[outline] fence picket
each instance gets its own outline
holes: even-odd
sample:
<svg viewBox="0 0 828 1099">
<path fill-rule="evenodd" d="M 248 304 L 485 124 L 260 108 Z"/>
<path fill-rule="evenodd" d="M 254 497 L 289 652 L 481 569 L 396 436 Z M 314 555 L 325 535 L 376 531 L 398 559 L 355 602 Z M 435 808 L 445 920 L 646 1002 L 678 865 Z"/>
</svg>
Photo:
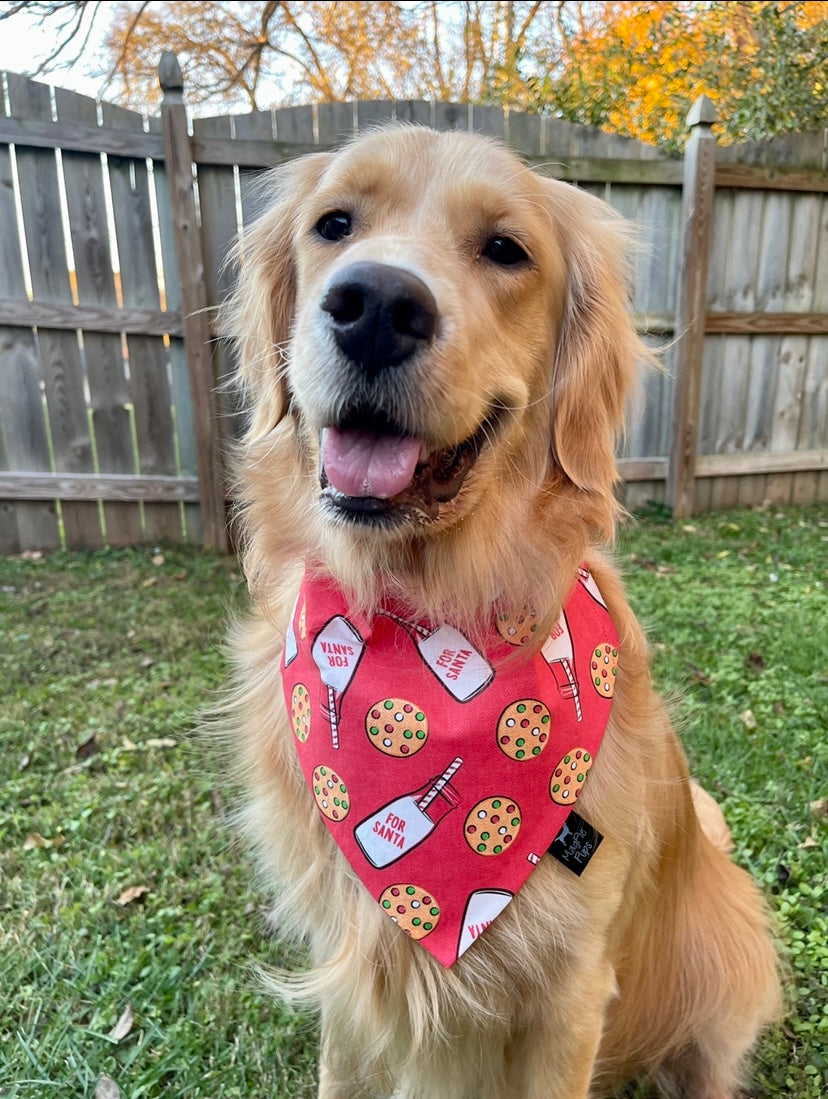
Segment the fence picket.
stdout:
<svg viewBox="0 0 828 1099">
<path fill-rule="evenodd" d="M 108 163 L 115 231 L 121 263 L 121 286 L 124 305 L 149 309 L 160 309 L 160 298 L 155 249 L 153 240 L 150 186 L 146 161 L 131 158 L 109 156 Z M 127 339 L 130 393 L 132 398 L 138 470 L 143 475 L 173 475 L 177 473 L 171 399 L 168 378 L 168 354 L 162 337 L 129 335 Z M 182 540 L 180 505 L 175 503 L 144 502 L 143 506 L 144 538 L 150 542 L 161 539 Z M 123 130 L 143 131 L 143 118 L 133 112 L 122 110 L 112 113 L 112 122 Z"/>
</svg>

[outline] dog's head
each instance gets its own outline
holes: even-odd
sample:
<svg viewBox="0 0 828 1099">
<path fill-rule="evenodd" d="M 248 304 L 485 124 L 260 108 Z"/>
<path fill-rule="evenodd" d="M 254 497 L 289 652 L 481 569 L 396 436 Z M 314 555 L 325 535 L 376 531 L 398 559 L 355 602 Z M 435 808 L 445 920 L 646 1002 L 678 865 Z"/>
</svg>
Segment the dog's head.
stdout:
<svg viewBox="0 0 828 1099">
<path fill-rule="evenodd" d="M 267 492 L 268 454 L 292 452 L 303 475 L 291 483 L 322 553 L 335 543 L 342 561 L 357 544 L 363 557 L 409 564 L 425 548 L 468 540 L 471 526 L 488 557 L 530 535 L 539 498 L 569 502 L 586 525 L 610 533 L 614 518 L 615 444 L 636 362 L 646 355 L 627 316 L 626 230 L 608 207 L 584 192 L 534 173 L 500 145 L 479 136 L 396 126 L 368 134 L 333 154 L 317 154 L 292 163 L 273 174 L 271 207 L 242 241 L 240 281 L 229 311 L 229 329 L 241 346 L 241 377 L 253 400 L 246 464 L 257 466 L 257 488 L 248 489 L 249 502 Z M 286 488 L 274 479 L 268 489 L 274 497 Z"/>
</svg>

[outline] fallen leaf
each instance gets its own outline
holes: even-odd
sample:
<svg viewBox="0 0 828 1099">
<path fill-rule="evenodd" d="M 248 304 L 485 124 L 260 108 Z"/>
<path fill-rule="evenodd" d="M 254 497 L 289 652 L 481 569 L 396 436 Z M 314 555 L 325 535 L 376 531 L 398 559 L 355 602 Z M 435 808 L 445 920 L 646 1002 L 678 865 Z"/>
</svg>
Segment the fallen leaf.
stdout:
<svg viewBox="0 0 828 1099">
<path fill-rule="evenodd" d="M 31 761 L 31 753 L 27 753 L 19 760 L 18 770 L 22 771 L 26 770 L 29 766 Z"/>
<path fill-rule="evenodd" d="M 92 734 L 78 746 L 75 753 L 77 759 L 83 760 L 91 757 L 98 753 L 99 749 L 96 740 L 95 734 Z"/>
<path fill-rule="evenodd" d="M 132 886 L 127 888 L 116 898 L 115 903 L 124 907 L 140 899 L 151 890 L 146 885 Z"/>
<path fill-rule="evenodd" d="M 109 1032 L 108 1037 L 115 1042 L 120 1042 L 132 1031 L 134 1022 L 131 1004 L 127 1004 L 118 1020 L 114 1026 Z"/>
<path fill-rule="evenodd" d="M 808 850 L 813 849 L 819 847 L 818 842 L 814 838 L 809 836 L 801 843 L 797 845 L 799 849 L 804 850 Z"/>
<path fill-rule="evenodd" d="M 739 715 L 740 719 L 748 730 L 753 730 L 757 728 L 757 724 L 756 719 L 751 709 L 748 708 Z"/>
<path fill-rule="evenodd" d="M 148 738 L 144 743 L 146 747 L 153 748 L 159 748 L 163 749 L 175 747 L 178 743 L 175 739 L 168 737 L 164 737 L 162 738 Z"/>
<path fill-rule="evenodd" d="M 24 841 L 23 846 L 23 850 L 30 850 L 36 848 L 44 848 L 48 845 L 48 841 L 40 834 L 35 832 L 28 835 Z"/>
<path fill-rule="evenodd" d="M 688 524 L 682 526 L 682 530 L 684 533 L 693 534 L 697 532 L 697 527 L 692 525 Z"/>
<path fill-rule="evenodd" d="M 121 1099 L 121 1092 L 118 1086 L 110 1076 L 105 1074 L 100 1077 L 95 1089 L 94 1099 Z"/>
<path fill-rule="evenodd" d="M 723 550 L 718 552 L 717 552 L 716 556 L 718 559 L 722 559 L 726 558 L 730 556 L 730 550 Z"/>
<path fill-rule="evenodd" d="M 813 815 L 819 817 L 823 817 L 828 816 L 828 797 L 824 797 L 811 802 L 810 805 L 810 809 Z"/>
<path fill-rule="evenodd" d="M 163 554 L 159 553 L 152 557 L 152 564 L 157 567 L 162 567 L 165 563 L 165 558 Z"/>
<path fill-rule="evenodd" d="M 146 656 L 141 660 L 140 665 L 141 668 L 146 669 L 152 667 L 154 663 L 154 659 L 150 656 Z"/>
<path fill-rule="evenodd" d="M 133 742 L 130 738 L 123 734 L 121 741 L 122 748 L 126 751 L 134 751 L 138 750 L 138 745 Z"/>
<path fill-rule="evenodd" d="M 748 668 L 755 671 L 760 671 L 765 669 L 766 665 L 763 655 L 757 651 L 752 651 L 747 656 L 745 661 Z"/>
</svg>

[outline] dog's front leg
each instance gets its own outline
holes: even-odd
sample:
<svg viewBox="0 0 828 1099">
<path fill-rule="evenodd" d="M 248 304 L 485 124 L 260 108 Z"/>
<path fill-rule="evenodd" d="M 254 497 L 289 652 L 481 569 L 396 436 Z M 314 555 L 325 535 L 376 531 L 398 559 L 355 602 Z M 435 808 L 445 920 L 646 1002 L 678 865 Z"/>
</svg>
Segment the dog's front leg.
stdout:
<svg viewBox="0 0 828 1099">
<path fill-rule="evenodd" d="M 545 1006 L 543 1015 L 539 1014 L 522 1028 L 520 1035 L 511 1045 L 509 1051 L 510 1072 L 507 1093 L 495 1099 L 506 1099 L 506 1095 L 532 1099 L 589 1099 L 595 1064 L 603 1030 L 606 1007 L 616 988 L 613 969 L 603 962 L 586 971 L 586 966 L 561 988 L 575 990 L 570 997 L 563 991 Z"/>
</svg>

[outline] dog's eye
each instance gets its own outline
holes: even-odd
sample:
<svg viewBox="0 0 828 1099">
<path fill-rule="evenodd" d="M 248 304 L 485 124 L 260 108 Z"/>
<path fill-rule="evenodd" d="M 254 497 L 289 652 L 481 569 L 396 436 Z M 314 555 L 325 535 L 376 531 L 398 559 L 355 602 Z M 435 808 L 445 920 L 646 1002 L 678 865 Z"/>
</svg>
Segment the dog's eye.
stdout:
<svg viewBox="0 0 828 1099">
<path fill-rule="evenodd" d="M 336 210 L 325 214 L 318 220 L 315 226 L 316 232 L 324 239 L 332 242 L 339 241 L 350 235 L 352 228 L 352 223 L 350 215 L 340 210 Z"/>
<path fill-rule="evenodd" d="M 504 266 L 512 266 L 527 260 L 528 256 L 525 250 L 514 240 L 507 236 L 497 235 L 490 238 L 483 247 L 481 254 L 491 261 Z"/>
</svg>

